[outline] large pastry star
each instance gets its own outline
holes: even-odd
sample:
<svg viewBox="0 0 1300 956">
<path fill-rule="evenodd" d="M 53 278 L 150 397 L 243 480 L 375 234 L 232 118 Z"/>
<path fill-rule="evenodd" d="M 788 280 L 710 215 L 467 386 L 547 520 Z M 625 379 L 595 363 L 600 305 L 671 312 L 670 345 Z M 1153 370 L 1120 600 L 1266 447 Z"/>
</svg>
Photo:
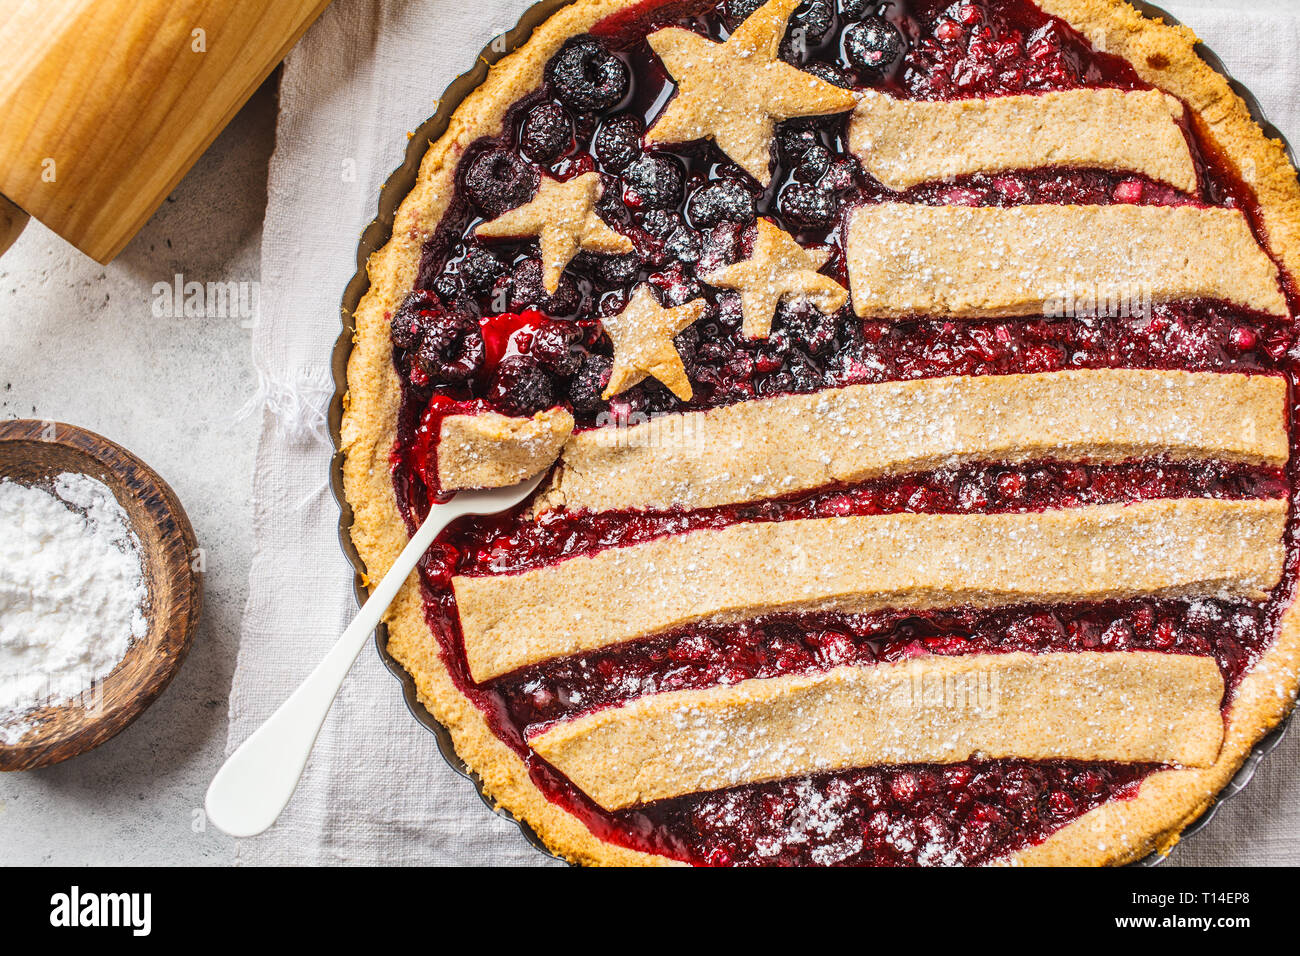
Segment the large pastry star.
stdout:
<svg viewBox="0 0 1300 956">
<path fill-rule="evenodd" d="M 601 397 L 608 399 L 630 388 L 650 375 L 666 385 L 680 400 L 688 401 L 693 393 L 684 365 L 673 341 L 675 336 L 700 318 L 706 307 L 705 299 L 697 299 L 677 307 L 667 308 L 660 305 L 646 283 L 636 288 L 626 308 L 619 314 L 600 320 L 614 346 L 613 365 L 609 382 Z"/>
<path fill-rule="evenodd" d="M 770 184 L 770 148 L 776 122 L 797 117 L 835 113 L 854 108 L 856 96 L 821 79 L 776 59 L 789 17 L 802 0 L 770 0 L 748 17 L 723 44 L 714 43 L 691 31 L 674 26 L 650 33 L 648 42 L 678 85 L 676 95 L 646 134 L 646 141 L 672 144 L 712 137 L 719 148 L 764 186 Z"/>
<path fill-rule="evenodd" d="M 543 176 L 536 194 L 531 201 L 479 226 L 475 231 L 476 236 L 488 238 L 506 238 L 539 237 L 540 253 L 543 266 L 543 284 L 548 294 L 555 293 L 564 270 L 580 249 L 605 254 L 627 253 L 634 249 L 631 241 L 608 226 L 597 214 L 594 206 L 603 193 L 599 173 L 592 171 L 563 182 Z"/>
<path fill-rule="evenodd" d="M 723 267 L 699 277 L 714 287 L 740 291 L 743 317 L 742 332 L 747 339 L 766 339 L 770 334 L 774 314 L 780 302 L 806 297 L 818 310 L 828 314 L 838 311 L 847 301 L 848 291 L 833 279 L 818 272 L 829 260 L 830 252 L 825 249 L 804 249 L 794 238 L 766 218 L 757 220 L 757 232 L 750 258 Z"/>
</svg>

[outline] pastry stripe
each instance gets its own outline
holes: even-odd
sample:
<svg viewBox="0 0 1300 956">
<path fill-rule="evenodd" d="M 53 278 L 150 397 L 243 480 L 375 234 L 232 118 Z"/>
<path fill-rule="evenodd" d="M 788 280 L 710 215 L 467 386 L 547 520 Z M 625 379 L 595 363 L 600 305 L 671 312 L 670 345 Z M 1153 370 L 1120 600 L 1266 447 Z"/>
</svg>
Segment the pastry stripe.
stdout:
<svg viewBox="0 0 1300 956">
<path fill-rule="evenodd" d="M 542 504 L 578 510 L 700 508 L 754 501 L 823 487 L 977 461 L 1075 460 L 1112 461 L 1155 456 L 1197 460 L 1213 459 L 1278 466 L 1287 462 L 1286 381 L 1279 376 L 1107 369 L 995 376 L 951 377 L 859 385 L 813 393 L 755 400 L 710 410 L 667 415 L 631 427 L 590 430 L 571 436 Z"/>
<path fill-rule="evenodd" d="M 893 607 L 940 608 L 1136 598 L 1208 596 L 1262 601 L 1282 577 L 1285 500 L 1237 501 L 1187 498 L 1014 514 L 897 514 L 747 523 L 686 533 L 579 557 L 518 574 L 453 578 L 468 664 L 475 681 L 485 681 L 531 664 L 618 644 L 701 621 L 738 621 L 778 612 L 825 610 L 864 612 Z"/>
<path fill-rule="evenodd" d="M 882 203 L 861 206 L 851 214 L 846 245 L 851 298 L 858 316 L 894 317 L 926 315 L 972 318 L 1006 315 L 1088 315 L 1116 307 L 1121 314 L 1142 315 L 1155 302 L 1209 298 L 1272 315 L 1288 315 L 1276 265 L 1257 244 L 1241 211 L 1215 208 L 1116 205 L 1110 206 L 1029 205 L 1007 208 Z"/>
<path fill-rule="evenodd" d="M 574 422 L 571 413 L 560 407 L 536 413 L 532 418 L 507 416 L 494 412 L 448 415 L 442 420 L 437 447 L 437 466 L 439 483 L 443 491 L 504 487 L 531 477 L 551 466 L 572 431 Z"/>
<path fill-rule="evenodd" d="M 1178 100 L 1158 90 L 1081 89 L 1062 92 L 946 101 L 901 100 L 869 89 L 861 93 L 849 127 L 849 148 L 869 172 L 887 188 L 898 190 L 954 176 L 1034 168 L 1076 166 L 1140 173 L 1191 194 L 1197 190 L 1197 174 L 1186 137 L 1178 123 L 1185 111 Z"/>
<path fill-rule="evenodd" d="M 881 764 L 941 763 L 998 758 L 1104 760 L 1207 766 L 1215 761 L 1223 740 L 1222 678 L 1214 658 L 1153 652 L 1094 652 L 1030 654 L 1018 653 L 941 657 L 744 681 L 737 684 L 649 695 L 622 706 L 600 710 L 551 727 L 529 739 L 532 748 L 606 810 L 731 786 Z"/>
</svg>

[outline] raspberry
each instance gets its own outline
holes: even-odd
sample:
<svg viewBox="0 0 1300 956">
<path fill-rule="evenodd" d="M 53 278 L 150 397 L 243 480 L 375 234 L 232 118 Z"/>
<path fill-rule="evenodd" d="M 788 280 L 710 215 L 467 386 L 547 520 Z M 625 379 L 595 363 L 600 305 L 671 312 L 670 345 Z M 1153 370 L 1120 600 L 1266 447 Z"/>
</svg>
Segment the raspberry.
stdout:
<svg viewBox="0 0 1300 956">
<path fill-rule="evenodd" d="M 582 296 L 574 280 L 568 273 L 562 274 L 555 294 L 548 294 L 543 285 L 543 271 L 541 261 L 532 257 L 519 263 L 515 270 L 511 287 L 509 306 L 511 312 L 519 312 L 530 308 L 540 310 L 555 319 L 574 315 L 581 308 Z"/>
<path fill-rule="evenodd" d="M 667 156 L 642 155 L 623 172 L 624 199 L 629 207 L 641 209 L 666 209 L 674 207 L 681 201 L 683 189 L 683 171 L 678 161 Z"/>
<path fill-rule="evenodd" d="M 489 400 L 508 415 L 529 416 L 554 405 L 555 386 L 552 378 L 535 359 L 525 355 L 516 354 L 505 357 L 498 366 L 489 393 Z"/>
<path fill-rule="evenodd" d="M 588 414 L 593 414 L 605 408 L 607 403 L 600 395 L 608 384 L 612 368 L 612 360 L 608 357 L 600 355 L 587 355 L 581 364 L 570 386 L 570 398 L 575 411 Z"/>
<path fill-rule="evenodd" d="M 424 312 L 420 314 L 424 322 L 421 337 L 415 353 L 416 361 L 433 384 L 449 384 L 464 381 L 478 372 L 484 362 L 484 343 L 477 320 L 472 314 L 462 311 Z"/>
<path fill-rule="evenodd" d="M 465 188 L 472 202 L 485 215 L 493 218 L 528 201 L 537 188 L 539 176 L 538 172 L 513 153 L 503 149 L 493 149 L 480 154 L 469 163 L 465 176 Z"/>
<path fill-rule="evenodd" d="M 486 292 L 507 271 L 507 265 L 496 255 L 484 247 L 474 246 L 467 251 L 459 266 L 458 274 L 466 291 L 474 293 Z"/>
<path fill-rule="evenodd" d="M 815 185 L 805 183 L 795 182 L 785 188 L 778 199 L 778 209 L 781 215 L 796 226 L 806 228 L 823 228 L 831 225 L 839 211 L 839 201 L 834 194 Z"/>
<path fill-rule="evenodd" d="M 427 290 L 415 290 L 407 295 L 403 302 L 390 320 L 390 334 L 393 344 L 399 349 L 408 350 L 414 347 L 419 341 L 425 322 L 424 316 L 442 308 L 442 304 L 434 293 Z"/>
<path fill-rule="evenodd" d="M 583 360 L 583 354 L 576 348 L 582 337 L 582 331 L 578 326 L 568 323 L 548 321 L 541 324 L 535 331 L 529 353 L 534 358 L 547 370 L 559 377 L 566 378 L 573 375 L 579 368 Z"/>
<path fill-rule="evenodd" d="M 607 170 L 617 174 L 623 173 L 641 153 L 641 140 L 643 129 L 641 120 L 629 114 L 624 114 L 607 119 L 597 131 L 593 140 L 593 147 L 596 157 Z"/>
<path fill-rule="evenodd" d="M 569 149 L 573 141 L 573 125 L 568 113 L 562 106 L 552 103 L 544 103 L 531 111 L 525 120 L 520 135 L 520 148 L 529 159 L 539 163 L 549 163 Z"/>
<path fill-rule="evenodd" d="M 588 111 L 609 109 L 623 99 L 629 89 L 630 75 L 627 65 L 607 49 L 602 42 L 591 36 L 580 36 L 569 40 L 546 66 L 546 78 L 552 84 L 557 98 L 573 109 Z"/>
<path fill-rule="evenodd" d="M 728 179 L 709 184 L 696 191 L 688 202 L 687 213 L 693 225 L 699 228 L 710 228 L 726 221 L 748 224 L 754 220 L 754 198 L 747 189 L 737 181 Z"/>
</svg>

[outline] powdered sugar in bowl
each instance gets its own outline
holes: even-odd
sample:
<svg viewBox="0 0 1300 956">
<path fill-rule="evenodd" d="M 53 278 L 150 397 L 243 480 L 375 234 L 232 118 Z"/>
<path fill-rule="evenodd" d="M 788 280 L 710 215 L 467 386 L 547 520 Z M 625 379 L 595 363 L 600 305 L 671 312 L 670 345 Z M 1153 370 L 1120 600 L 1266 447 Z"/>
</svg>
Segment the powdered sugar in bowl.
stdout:
<svg viewBox="0 0 1300 956">
<path fill-rule="evenodd" d="M 191 640 L 201 609 L 200 555 L 190 523 L 174 493 L 158 475 L 127 450 L 93 433 L 62 423 L 18 420 L 0 423 L 0 526 L 7 529 L 0 545 L 0 770 L 30 769 L 61 761 L 99 745 L 123 729 L 159 695 L 179 667 Z"/>
</svg>

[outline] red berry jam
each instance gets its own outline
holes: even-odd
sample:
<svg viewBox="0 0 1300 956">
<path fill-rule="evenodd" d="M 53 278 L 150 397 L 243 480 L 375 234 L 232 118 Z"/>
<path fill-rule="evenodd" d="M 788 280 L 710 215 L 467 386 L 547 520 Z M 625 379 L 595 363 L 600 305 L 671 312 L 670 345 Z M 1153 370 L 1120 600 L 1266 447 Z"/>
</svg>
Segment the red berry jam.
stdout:
<svg viewBox="0 0 1300 956">
<path fill-rule="evenodd" d="M 807 306 L 782 305 L 767 341 L 743 339 L 738 295 L 701 284 L 698 275 L 746 256 L 758 216 L 770 217 L 804 243 L 830 247 L 829 272 L 845 282 L 840 224 L 855 205 L 884 201 L 1008 206 L 1028 203 L 1194 205 L 1239 208 L 1257 223 L 1253 198 L 1187 127 L 1200 185 L 1193 195 L 1138 176 L 1088 169 L 1056 169 L 969 176 L 892 195 L 847 155 L 844 115 L 779 124 L 773 151 L 773 183 L 764 190 L 709 144 L 646 149 L 641 136 L 673 90 L 644 37 L 652 29 L 676 23 L 721 41 L 760 0 L 648 0 L 565 45 L 547 67 L 544 88 L 514 106 L 502 137 L 473 144 L 459 167 L 457 193 L 438 231 L 426 245 L 415 291 L 392 318 L 394 358 L 404 389 L 392 470 L 398 501 L 413 527 L 436 496 L 436 436 L 443 415 L 490 409 L 523 416 L 560 403 L 572 410 L 579 427 L 853 384 L 914 378 L 1120 367 L 1295 375 L 1295 324 L 1210 300 L 1075 310 L 1070 315 L 962 322 L 931 318 L 859 320 L 848 307 L 829 317 Z M 508 514 L 457 521 L 420 562 L 427 619 L 455 681 L 526 764 L 537 786 L 610 842 L 699 864 L 937 865 L 986 863 L 1037 841 L 1103 802 L 1131 797 L 1154 766 L 1012 760 L 868 769 L 690 795 L 612 814 L 599 808 L 527 748 L 527 736 L 548 723 L 657 692 L 931 655 L 1079 650 L 1212 654 L 1230 693 L 1271 641 L 1294 588 L 1294 524 L 1288 528 L 1287 580 L 1269 602 L 1141 601 L 924 612 L 781 614 L 742 624 L 699 624 L 629 644 L 530 667 L 479 686 L 468 675 L 450 577 L 515 572 L 660 536 L 745 521 L 906 512 L 995 513 L 1188 496 L 1236 499 L 1292 496 L 1296 472 L 1231 464 L 1155 462 L 971 464 L 748 504 L 682 512 Z M 795 13 L 780 56 L 832 83 L 928 100 L 1090 87 L 1146 88 L 1127 62 L 1094 50 L 1085 39 L 1026 0 L 807 1 Z M 481 243 L 474 227 L 531 197 L 541 174 L 566 178 L 594 170 L 603 178 L 602 218 L 634 243 L 628 256 L 578 255 L 552 294 L 543 289 L 536 241 Z M 606 402 L 611 349 L 600 319 L 619 311 L 639 282 L 648 282 L 666 306 L 704 298 L 706 315 L 676 339 L 696 394 L 685 404 L 652 379 Z"/>
</svg>

